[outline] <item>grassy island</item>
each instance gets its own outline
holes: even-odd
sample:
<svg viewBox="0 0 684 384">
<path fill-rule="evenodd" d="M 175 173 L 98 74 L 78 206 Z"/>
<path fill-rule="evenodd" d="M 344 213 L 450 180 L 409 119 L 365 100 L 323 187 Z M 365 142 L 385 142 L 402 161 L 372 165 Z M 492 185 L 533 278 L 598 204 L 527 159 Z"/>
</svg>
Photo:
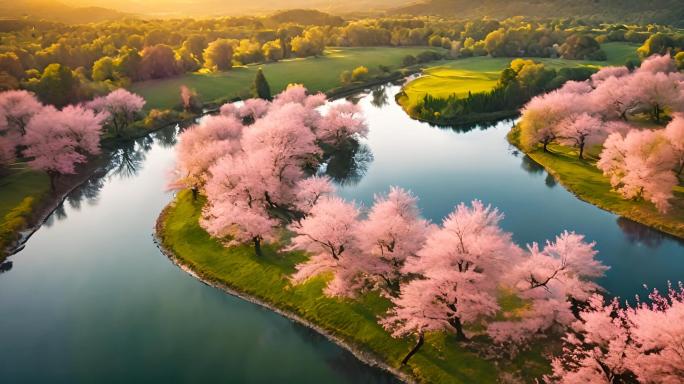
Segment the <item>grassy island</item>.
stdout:
<svg viewBox="0 0 684 384">
<path fill-rule="evenodd" d="M 645 201 L 625 200 L 612 188 L 608 180 L 595 165 L 598 153 L 594 151 L 589 151 L 587 158 L 583 160 L 578 159 L 576 149 L 558 145 L 549 145 L 549 152 L 545 152 L 541 149 L 525 152 L 529 157 L 542 166 L 559 181 L 562 185 L 579 198 L 600 208 L 680 238 L 684 238 L 684 188 L 681 184 L 674 189 L 674 196 L 671 209 L 667 214 L 660 213 L 652 203 Z M 515 127 L 508 135 L 509 142 L 521 149 L 519 142 L 519 130 Z"/>
<path fill-rule="evenodd" d="M 277 244 L 264 247 L 264 256 L 257 259 L 251 246 L 225 247 L 206 233 L 199 225 L 198 220 L 204 199 L 193 200 L 190 191 L 182 191 L 163 212 L 157 222 L 157 235 L 161 246 L 174 261 L 208 283 L 231 292 L 236 292 L 254 301 L 275 309 L 289 317 L 313 326 L 335 341 L 345 346 L 367 362 L 374 362 L 409 381 L 440 383 L 494 383 L 501 377 L 525 377 L 529 382 L 547 371 L 548 365 L 537 348 L 520 353 L 514 361 L 488 361 L 459 345 L 452 335 L 434 334 L 428 336 L 424 347 L 403 369 L 399 369 L 401 359 L 414 344 L 414 340 L 393 339 L 377 322 L 377 317 L 387 310 L 391 303 L 375 293 L 366 294 L 354 300 L 333 299 L 323 295 L 322 290 L 325 284 L 325 277 L 315 278 L 305 284 L 294 286 L 289 283 L 289 276 L 306 256 L 298 252 L 281 253 Z"/>
</svg>

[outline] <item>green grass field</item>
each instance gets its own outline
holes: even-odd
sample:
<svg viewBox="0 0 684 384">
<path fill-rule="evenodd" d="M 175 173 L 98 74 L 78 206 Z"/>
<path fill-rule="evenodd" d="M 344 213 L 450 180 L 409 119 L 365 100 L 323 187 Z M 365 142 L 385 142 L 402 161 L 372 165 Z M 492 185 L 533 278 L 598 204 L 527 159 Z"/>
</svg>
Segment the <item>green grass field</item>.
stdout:
<svg viewBox="0 0 684 384">
<path fill-rule="evenodd" d="M 157 108 L 161 109 L 172 108 L 180 104 L 179 87 L 185 85 L 197 91 L 203 102 L 209 102 L 243 96 L 250 88 L 257 69 L 261 66 L 274 94 L 292 83 L 302 83 L 311 91 L 325 91 L 340 86 L 340 74 L 346 70 L 350 71 L 361 65 L 366 66 L 373 74 L 379 72 L 378 65 L 385 65 L 394 70 L 400 68 L 402 60 L 406 55 L 414 55 L 427 50 L 443 50 L 438 48 L 416 47 L 393 48 L 389 47 L 375 47 L 371 48 L 328 48 L 324 56 L 318 57 L 285 60 L 281 62 L 237 67 L 229 71 L 216 73 L 192 73 L 172 78 L 134 83 L 129 89 L 145 97 L 147 109 Z"/>
<path fill-rule="evenodd" d="M 466 95 L 470 92 L 475 93 L 491 90 L 496 84 L 503 69 L 507 68 L 513 58 L 472 57 L 468 58 L 442 62 L 423 71 L 423 76 L 409 83 L 403 88 L 408 97 L 408 105 L 412 105 L 427 94 L 440 98 L 446 98 L 454 93 L 460 97 Z M 543 62 L 545 66 L 557 69 L 565 67 L 584 66 L 592 66 L 597 67 L 609 65 L 623 65 L 628 59 L 637 59 L 636 52 L 637 44 L 621 43 L 607 43 L 602 46 L 608 57 L 608 61 L 583 61 L 541 58 L 530 58 L 536 61 Z"/>
<path fill-rule="evenodd" d="M 554 175 L 559 182 L 579 198 L 601 208 L 627 218 L 655 228 L 678 237 L 684 238 L 684 184 L 675 187 L 671 210 L 666 214 L 659 213 L 651 202 L 626 200 L 613 190 L 608 180 L 595 165 L 600 148 L 593 148 L 589 153 L 589 160 L 578 160 L 577 155 L 577 149 L 558 145 L 549 145 L 550 153 L 539 150 L 527 153 L 529 157 L 541 165 L 550 173 Z M 517 133 L 515 129 L 509 136 L 509 140 L 517 146 Z"/>
<path fill-rule="evenodd" d="M 49 177 L 42 172 L 31 171 L 24 165 L 12 169 L 8 175 L 3 175 L 0 179 L 0 222 L 8 212 L 19 204 L 25 197 L 33 197 L 38 200 L 50 191 Z"/>
<path fill-rule="evenodd" d="M 401 360 L 413 345 L 414 339 L 393 339 L 377 322 L 377 317 L 387 310 L 390 302 L 376 294 L 366 294 L 357 299 L 334 299 L 326 297 L 322 294 L 325 278 L 315 278 L 304 284 L 292 287 L 287 277 L 293 273 L 295 265 L 306 258 L 302 253 L 277 253 L 274 244 L 264 247 L 265 256 L 261 258 L 256 257 L 252 248 L 248 246 L 226 248 L 210 237 L 197 223 L 203 201 L 193 201 L 188 191 L 179 193 L 174 203 L 167 208 L 160 218 L 158 233 L 163 245 L 200 276 L 206 280 L 217 282 L 290 312 L 318 325 L 340 338 L 364 351 L 370 352 L 392 366 L 398 367 Z M 427 337 L 426 344 L 410 361 L 404 370 L 422 382 L 447 383 L 495 383 L 501 371 L 514 372 L 527 378 L 531 381 L 548 370 L 548 363 L 544 361 L 538 348 L 521 353 L 513 362 L 499 362 L 499 368 L 492 362 L 484 360 L 461 347 L 453 337 L 442 334 L 433 334 Z"/>
</svg>

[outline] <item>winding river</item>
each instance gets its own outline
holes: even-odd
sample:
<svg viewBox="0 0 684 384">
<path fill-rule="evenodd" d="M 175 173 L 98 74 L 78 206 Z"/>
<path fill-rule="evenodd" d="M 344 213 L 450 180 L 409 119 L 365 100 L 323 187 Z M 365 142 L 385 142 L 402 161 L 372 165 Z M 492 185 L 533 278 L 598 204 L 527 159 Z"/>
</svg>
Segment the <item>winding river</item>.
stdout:
<svg viewBox="0 0 684 384">
<path fill-rule="evenodd" d="M 88 383 L 155 382 L 208 382 L 384 383 L 394 381 L 387 374 L 361 364 L 350 354 L 311 331 L 273 313 L 209 287 L 178 269 L 156 249 L 152 236 L 154 220 L 173 195 L 163 191 L 167 173 L 172 164 L 176 129 L 168 128 L 114 152 L 107 174 L 96 176 L 72 194 L 27 243 L 25 249 L 10 258 L 0 273 L 0 381 L 9 383 L 48 382 Z M 328 171 L 340 177 L 340 194 L 368 205 L 375 194 L 386 190 L 393 184 L 410 189 L 420 196 L 420 207 L 427 218 L 437 222 L 459 202 L 478 198 L 497 207 L 507 215 L 502 224 L 520 244 L 548 239 L 566 229 L 586 234 L 589 240 L 596 241 L 600 259 L 612 267 L 600 282 L 611 294 L 627 298 L 644 291 L 642 285 L 661 287 L 684 278 L 684 243 L 578 200 L 505 141 L 512 122 L 502 122 L 491 127 L 462 131 L 439 128 L 411 120 L 392 100 L 399 87 L 388 85 L 357 96 L 371 128 L 350 172 L 340 175 L 332 163 Z"/>
</svg>

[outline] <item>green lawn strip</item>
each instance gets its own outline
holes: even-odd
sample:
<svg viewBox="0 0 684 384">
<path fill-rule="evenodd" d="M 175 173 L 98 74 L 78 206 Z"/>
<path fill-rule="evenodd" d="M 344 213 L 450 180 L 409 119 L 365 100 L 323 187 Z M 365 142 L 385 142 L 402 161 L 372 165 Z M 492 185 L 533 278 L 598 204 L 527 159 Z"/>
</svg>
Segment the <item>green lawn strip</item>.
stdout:
<svg viewBox="0 0 684 384">
<path fill-rule="evenodd" d="M 427 94 L 440 98 L 445 98 L 453 94 L 460 97 L 465 96 L 470 92 L 475 93 L 489 91 L 497 84 L 501 71 L 508 67 L 513 58 L 494 57 L 482 56 L 440 62 L 423 71 L 424 76 L 405 84 L 404 91 L 408 97 L 401 101 L 404 107 L 412 105 L 421 99 Z M 608 59 L 604 61 L 591 61 L 538 58 L 528 58 L 543 63 L 548 67 L 558 69 L 565 67 L 585 66 L 600 67 L 610 65 L 623 65 L 629 60 L 637 60 L 636 49 L 638 45 L 627 43 L 615 42 L 602 45 Z"/>
<path fill-rule="evenodd" d="M 359 66 L 366 66 L 370 71 L 370 75 L 380 74 L 379 65 L 384 65 L 395 71 L 401 67 L 402 59 L 408 55 L 414 55 L 429 50 L 444 52 L 444 49 L 421 47 L 372 47 L 368 48 L 328 48 L 323 56 L 297 59 L 289 59 L 275 63 L 257 64 L 234 68 L 229 71 L 216 73 L 193 73 L 171 78 L 134 83 L 128 89 L 143 96 L 147 102 L 145 108 L 169 109 L 180 105 L 179 89 L 182 84 L 197 91 L 201 100 L 206 103 L 244 96 L 249 90 L 259 67 L 263 68 L 264 73 L 273 93 L 278 93 L 291 83 L 302 83 L 311 91 L 326 91 L 340 86 L 340 74 L 346 70 L 350 71 Z"/>
<path fill-rule="evenodd" d="M 680 238 L 684 238 L 684 187 L 681 183 L 675 188 L 670 211 L 666 214 L 659 213 L 652 203 L 641 200 L 637 201 L 624 199 L 612 189 L 608 180 L 595 165 L 597 147 L 590 151 L 588 160 L 578 160 L 576 149 L 557 145 L 550 145 L 551 154 L 538 150 L 526 154 L 541 165 L 569 190 L 579 198 L 600 208 L 660 230 Z M 508 139 L 517 146 L 517 137 L 516 132 L 511 133 Z"/>
<path fill-rule="evenodd" d="M 378 316 L 384 314 L 389 306 L 388 300 L 374 293 L 366 294 L 354 300 L 328 298 L 321 293 L 327 277 L 317 277 L 302 285 L 292 286 L 288 279 L 296 264 L 304 260 L 305 256 L 299 252 L 279 253 L 277 245 L 266 245 L 264 258 L 257 258 L 251 247 L 243 246 L 226 248 L 212 238 L 199 226 L 198 221 L 203 200 L 193 201 L 189 192 L 180 192 L 173 204 L 166 209 L 161 218 L 158 234 L 164 247 L 204 279 L 222 284 L 279 308 L 293 313 L 321 327 L 359 349 L 373 354 L 391 366 L 398 367 L 401 360 L 413 345 L 414 340 L 400 340 L 392 338 L 377 322 Z M 462 348 L 452 337 L 441 334 L 429 335 L 425 345 L 404 370 L 422 382 L 479 383 L 495 382 L 500 372 L 495 365 Z M 538 352 L 521 355 L 502 369 L 526 370 L 526 377 L 545 373 L 549 365 Z"/>
<path fill-rule="evenodd" d="M 12 167 L 7 174 L 0 177 L 0 261 L 4 260 L 4 249 L 11 244 L 15 237 L 17 232 L 24 229 L 32 208 L 39 204 L 42 199 L 49 194 L 50 187 L 49 179 L 45 173 L 33 171 L 27 168 L 26 164 L 17 164 Z"/>
</svg>

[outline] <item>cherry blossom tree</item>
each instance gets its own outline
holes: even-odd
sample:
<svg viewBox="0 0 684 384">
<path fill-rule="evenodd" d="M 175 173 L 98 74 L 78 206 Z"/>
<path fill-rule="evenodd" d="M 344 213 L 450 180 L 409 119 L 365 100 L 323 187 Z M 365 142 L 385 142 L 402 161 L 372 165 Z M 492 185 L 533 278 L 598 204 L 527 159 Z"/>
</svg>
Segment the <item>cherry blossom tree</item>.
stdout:
<svg viewBox="0 0 684 384">
<path fill-rule="evenodd" d="M 252 123 L 256 120 L 261 118 L 268 112 L 270 107 L 270 103 L 266 100 L 258 98 L 246 99 L 243 104 L 238 111 L 238 115 L 242 118 L 245 123 Z"/>
<path fill-rule="evenodd" d="M 572 302 L 586 302 L 592 294 L 601 290 L 594 280 L 602 276 L 608 268 L 595 259 L 595 243 L 586 243 L 582 235 L 566 231 L 541 248 L 535 243 L 529 246 L 528 253 L 524 260 L 512 267 L 505 278 L 505 283 L 515 295 L 526 303 L 524 309 L 517 309 L 510 320 L 494 322 L 489 325 L 487 331 L 494 341 L 521 344 L 557 325 L 565 328 L 575 320 L 572 310 Z"/>
<path fill-rule="evenodd" d="M 626 312 L 631 340 L 635 348 L 627 356 L 628 365 L 635 374 L 639 381 L 645 383 L 655 383 L 674 384 L 684 382 L 684 287 L 680 284 L 677 290 L 670 286 L 666 295 L 661 295 L 656 289 L 651 293 L 648 301 L 642 302 L 633 307 L 627 308 Z"/>
<path fill-rule="evenodd" d="M 42 110 L 43 106 L 32 93 L 22 90 L 12 90 L 10 91 L 0 92 L 0 132 L 4 131 L 3 136 L 11 136 L 18 137 L 23 136 L 26 132 L 26 127 L 30 119 L 35 115 Z"/>
<path fill-rule="evenodd" d="M 403 360 L 404 365 L 422 345 L 425 331 L 442 331 L 453 332 L 461 340 L 467 339 L 462 325 L 476 322 L 484 317 L 492 316 L 500 310 L 496 296 L 500 280 L 508 265 L 515 264 L 521 256 L 521 251 L 511 240 L 511 235 L 498 228 L 503 215 L 496 210 L 476 200 L 469 206 L 461 204 L 444 220 L 442 227 L 429 234 L 424 247 L 418 252 L 417 257 L 408 257 L 402 272 L 419 277 L 402 286 L 400 295 L 392 300 L 394 306 L 380 323 L 396 337 L 415 335 L 419 341 Z"/>
<path fill-rule="evenodd" d="M 561 356 L 554 358 L 552 362 L 553 374 L 546 377 L 546 382 L 565 384 L 596 383 L 626 383 L 635 381 L 634 374 L 629 370 L 626 358 L 631 349 L 629 333 L 627 327 L 627 319 L 616 298 L 606 305 L 601 295 L 594 295 L 589 299 L 587 308 L 580 312 L 578 321 L 573 324 L 573 331 L 567 333 L 564 339 L 565 344 Z"/>
<path fill-rule="evenodd" d="M 621 78 L 629 75 L 630 73 L 629 69 L 624 66 L 610 66 L 602 68 L 591 76 L 591 81 L 594 86 L 597 86 L 603 82 L 611 78 Z"/>
<path fill-rule="evenodd" d="M 311 256 L 307 261 L 296 266 L 297 272 L 291 277 L 295 283 L 300 283 L 315 275 L 325 272 L 333 272 L 333 281 L 328 284 L 324 293 L 331 296 L 353 296 L 352 286 L 356 283 L 354 274 L 362 269 L 356 268 L 355 263 L 361 259 L 358 255 L 358 250 L 356 246 L 355 230 L 358 224 L 359 211 L 355 204 L 334 196 L 323 196 L 311 209 L 307 217 L 299 222 L 291 224 L 290 228 L 295 234 L 289 250 L 297 249 L 309 252 Z"/>
<path fill-rule="evenodd" d="M 174 175 L 175 179 L 169 186 L 174 189 L 191 188 L 194 197 L 206 181 L 210 167 L 220 158 L 226 155 L 232 155 L 241 150 L 240 140 L 242 133 L 242 126 L 236 118 L 218 115 L 204 117 L 198 124 L 188 128 L 179 135 L 179 142 L 176 148 L 177 157 Z"/>
<path fill-rule="evenodd" d="M 385 293 L 395 297 L 399 292 L 399 285 L 402 275 L 401 270 L 407 257 L 415 257 L 417 253 L 423 246 L 430 226 L 428 222 L 421 217 L 417 204 L 417 198 L 409 192 L 397 187 L 392 187 L 387 195 L 376 195 L 374 204 L 371 209 L 366 220 L 360 223 L 357 234 L 360 249 L 368 255 L 369 269 L 365 272 L 373 277 L 379 277 L 384 285 Z"/>
<path fill-rule="evenodd" d="M 605 305 L 603 298 L 598 295 L 592 296 L 587 307 L 579 313 L 579 318 L 564 338 L 565 344 L 561 356 L 555 357 L 552 363 L 553 373 L 546 378 L 547 382 L 568 384 L 589 383 L 626 383 L 630 382 L 675 384 L 684 381 L 684 287 L 680 284 L 677 290 L 670 286 L 666 295 L 662 295 L 655 289 L 646 302 L 639 302 L 634 306 L 621 308 L 616 298 Z"/>
<path fill-rule="evenodd" d="M 46 107 L 31 119 L 26 127 L 26 133 L 23 139 L 26 148 L 22 153 L 31 159 L 28 164 L 33 169 L 46 171 L 50 177 L 52 190 L 55 190 L 55 180 L 59 174 L 74 174 L 76 164 L 86 162 L 87 156 L 99 153 L 99 139 L 105 114 L 98 113 L 79 107 L 66 107 L 62 112 L 52 107 Z"/>
<path fill-rule="evenodd" d="M 654 203 L 657 209 L 662 212 L 667 212 L 673 193 L 673 189 L 677 184 L 677 178 L 673 170 L 676 166 L 677 160 L 675 152 L 662 132 L 650 130 L 632 130 L 624 137 L 618 133 L 612 133 L 604 143 L 604 147 L 596 166 L 609 178 L 612 186 L 626 199 L 634 199 L 643 198 Z"/>
<path fill-rule="evenodd" d="M 673 58 L 668 54 L 663 55 L 653 55 L 645 59 L 637 70 L 636 72 L 649 72 L 654 74 L 657 73 L 668 73 L 677 72 L 676 64 Z"/>
<path fill-rule="evenodd" d="M 570 143 L 576 146 L 579 150 L 578 159 L 583 159 L 584 150 L 587 144 L 593 144 L 601 141 L 604 133 L 603 126 L 603 122 L 599 119 L 585 112 L 579 115 L 568 118 L 559 123 L 559 134 L 562 143 Z"/>
<path fill-rule="evenodd" d="M 256 255 L 260 257 L 263 256 L 262 245 L 262 241 L 268 241 L 274 239 L 274 230 L 278 223 L 277 221 L 269 217 L 268 213 L 259 205 L 245 206 L 229 200 L 223 200 L 221 201 L 215 201 L 205 206 L 200 223 L 205 230 L 212 236 L 224 240 L 227 245 L 233 246 L 248 242 L 253 244 Z"/>
<path fill-rule="evenodd" d="M 544 151 L 548 152 L 547 146 L 557 139 L 559 135 L 558 127 L 561 122 L 573 116 L 589 109 L 586 95 L 567 92 L 554 91 L 545 95 L 535 97 L 523 108 L 520 124 L 520 140 L 523 147 L 529 150 L 535 148 L 538 144 L 542 144 Z"/>
<path fill-rule="evenodd" d="M 313 176 L 299 181 L 296 186 L 296 208 L 304 214 L 307 215 L 323 196 L 328 196 L 334 193 L 335 189 L 330 179 L 326 177 Z"/>
<path fill-rule="evenodd" d="M 110 114 L 109 123 L 114 129 L 114 134 L 120 137 L 122 133 L 135 118 L 136 114 L 141 111 L 145 104 L 145 100 L 141 97 L 122 88 L 113 91 L 106 96 L 98 97 L 86 104 L 87 107 L 98 111 L 106 111 Z"/>
<path fill-rule="evenodd" d="M 590 96 L 592 103 L 603 108 L 597 108 L 598 112 L 607 119 L 621 119 L 626 121 L 629 113 L 636 110 L 639 106 L 641 101 L 637 93 L 634 92 L 632 84 L 628 77 L 610 77 L 600 82 Z"/>
<path fill-rule="evenodd" d="M 657 123 L 661 122 L 663 112 L 667 109 L 673 112 L 684 112 L 684 89 L 682 85 L 684 78 L 679 72 L 671 73 L 643 71 L 637 71 L 629 80 L 626 86 L 631 93 L 637 97 L 643 110 L 649 114 L 653 120 Z"/>
<path fill-rule="evenodd" d="M 316 131 L 316 135 L 319 140 L 324 143 L 334 147 L 338 147 L 346 141 L 354 137 L 366 137 L 368 128 L 358 106 L 349 102 L 343 102 L 332 105 L 320 122 Z"/>
<path fill-rule="evenodd" d="M 675 172 L 676 170 L 677 175 L 681 175 L 684 170 L 684 115 L 674 115 L 673 120 L 669 123 L 664 132 L 666 138 L 669 142 L 674 152 L 677 162 Z"/>
</svg>

